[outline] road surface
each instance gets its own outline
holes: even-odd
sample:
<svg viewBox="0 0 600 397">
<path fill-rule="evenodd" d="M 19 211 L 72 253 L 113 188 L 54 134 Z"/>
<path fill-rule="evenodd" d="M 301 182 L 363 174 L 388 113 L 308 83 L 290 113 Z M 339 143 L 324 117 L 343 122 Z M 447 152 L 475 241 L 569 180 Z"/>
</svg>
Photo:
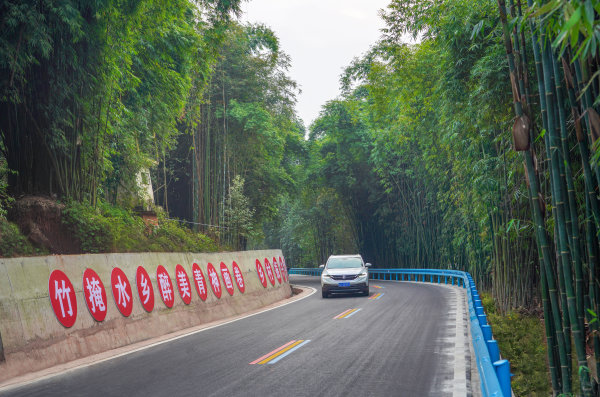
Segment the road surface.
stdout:
<svg viewBox="0 0 600 397">
<path fill-rule="evenodd" d="M 471 396 L 470 376 L 471 369 L 464 296 L 457 288 L 422 283 L 371 281 L 371 297 L 350 296 L 321 299 L 318 277 L 290 276 L 291 283 L 315 288 L 317 293 L 291 304 L 143 350 L 0 392 L 2 396 L 284 396 Z"/>
</svg>

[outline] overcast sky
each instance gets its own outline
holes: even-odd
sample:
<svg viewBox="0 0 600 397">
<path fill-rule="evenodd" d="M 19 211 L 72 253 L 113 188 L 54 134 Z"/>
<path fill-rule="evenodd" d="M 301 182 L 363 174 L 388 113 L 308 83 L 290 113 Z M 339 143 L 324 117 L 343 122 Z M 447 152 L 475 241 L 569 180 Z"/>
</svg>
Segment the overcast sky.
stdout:
<svg viewBox="0 0 600 397">
<path fill-rule="evenodd" d="M 254 23 L 260 22 L 270 27 L 280 39 L 280 48 L 292 58 L 292 64 L 289 74 L 300 86 L 303 92 L 298 96 L 297 111 L 307 128 L 313 120 L 317 118 L 321 107 L 327 101 L 339 96 L 339 77 L 345 67 L 349 65 L 353 58 L 364 54 L 381 36 L 380 30 L 384 25 L 377 11 L 386 7 L 390 0 L 251 0 L 244 3 L 242 21 Z"/>
</svg>

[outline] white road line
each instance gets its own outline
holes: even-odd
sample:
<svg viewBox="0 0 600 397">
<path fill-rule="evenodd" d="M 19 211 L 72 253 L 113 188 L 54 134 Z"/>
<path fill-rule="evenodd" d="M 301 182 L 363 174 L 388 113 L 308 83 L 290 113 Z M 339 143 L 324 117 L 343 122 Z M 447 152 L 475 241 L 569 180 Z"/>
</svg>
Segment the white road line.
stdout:
<svg viewBox="0 0 600 397">
<path fill-rule="evenodd" d="M 468 395 L 466 374 L 465 351 L 465 331 L 464 310 L 465 312 L 464 303 L 464 290 L 456 290 L 457 300 L 455 327 L 456 332 L 455 336 L 454 359 L 453 397 L 463 397 Z"/>
</svg>

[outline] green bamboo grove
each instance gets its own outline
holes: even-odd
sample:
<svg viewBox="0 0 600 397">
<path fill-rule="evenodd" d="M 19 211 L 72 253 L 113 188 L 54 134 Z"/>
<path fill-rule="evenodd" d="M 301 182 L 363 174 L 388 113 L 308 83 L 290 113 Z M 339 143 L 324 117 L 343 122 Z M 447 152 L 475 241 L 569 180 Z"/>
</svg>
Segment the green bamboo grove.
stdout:
<svg viewBox="0 0 600 397">
<path fill-rule="evenodd" d="M 572 374 L 578 374 L 582 395 L 589 396 L 598 388 L 597 377 L 592 383 L 590 366 L 594 366 L 597 374 L 600 353 L 597 332 L 589 332 L 589 343 L 585 326 L 597 331 L 596 315 L 598 311 L 597 288 L 598 216 L 598 168 L 588 143 L 596 141 L 595 108 L 590 98 L 598 98 L 598 85 L 590 78 L 598 69 L 597 48 L 584 45 L 590 38 L 588 28 L 593 28 L 599 7 L 594 8 L 591 2 L 583 2 L 535 4 L 530 0 L 527 5 L 527 16 L 523 16 L 522 5 L 498 0 L 498 8 L 503 29 L 516 117 L 513 127 L 514 149 L 524 154 L 538 250 L 541 254 L 542 289 L 548 346 L 548 359 L 554 393 L 579 394 L 578 390 L 573 390 Z M 527 93 L 536 91 L 529 87 L 527 56 L 528 52 L 533 54 L 538 99 Z M 547 171 L 541 176 L 534 160 L 539 155 L 547 164 Z M 575 178 L 573 170 L 576 166 L 584 171 L 583 186 Z M 545 207 L 546 196 L 551 202 L 552 210 L 545 218 L 540 208 Z M 540 178 L 548 179 L 547 191 L 540 193 Z M 594 348 L 593 360 L 588 360 L 586 348 L 588 344 Z M 557 26 L 554 19 L 566 19 L 566 24 Z M 571 364 L 573 353 L 578 366 L 573 370 Z M 525 42 L 524 30 L 528 30 L 529 42 Z M 567 119 L 567 109 L 571 109 L 571 118 Z M 588 237 L 582 240 L 579 233 L 583 233 Z M 549 229 L 550 213 L 553 225 Z M 511 28 L 507 19 L 514 21 Z M 576 191 L 576 182 L 580 190 Z"/>
</svg>

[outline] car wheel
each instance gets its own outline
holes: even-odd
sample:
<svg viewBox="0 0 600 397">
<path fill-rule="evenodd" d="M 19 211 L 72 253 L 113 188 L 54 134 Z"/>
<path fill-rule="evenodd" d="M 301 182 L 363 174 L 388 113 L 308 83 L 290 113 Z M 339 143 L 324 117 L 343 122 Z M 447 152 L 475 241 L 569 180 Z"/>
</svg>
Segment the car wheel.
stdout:
<svg viewBox="0 0 600 397">
<path fill-rule="evenodd" d="M 369 289 L 366 289 L 363 294 L 365 295 L 363 296 L 369 296 L 370 293 Z"/>
<path fill-rule="evenodd" d="M 328 297 L 328 293 L 322 290 L 322 298 L 326 298 Z"/>
</svg>

